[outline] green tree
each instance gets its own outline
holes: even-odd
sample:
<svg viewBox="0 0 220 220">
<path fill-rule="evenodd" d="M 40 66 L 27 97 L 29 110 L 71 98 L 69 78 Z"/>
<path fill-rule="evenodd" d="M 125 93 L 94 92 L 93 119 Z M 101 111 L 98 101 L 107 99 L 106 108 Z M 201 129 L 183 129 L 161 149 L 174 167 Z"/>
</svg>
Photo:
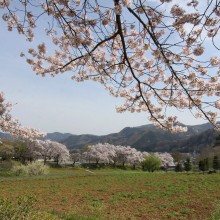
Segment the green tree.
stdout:
<svg viewBox="0 0 220 220">
<path fill-rule="evenodd" d="M 217 170 L 219 167 L 219 161 L 218 156 L 214 156 L 213 161 L 213 169 Z"/>
<path fill-rule="evenodd" d="M 199 170 L 204 172 L 205 170 L 205 165 L 204 160 L 200 160 L 199 163 Z"/>
<path fill-rule="evenodd" d="M 182 172 L 183 170 L 182 164 L 179 162 L 178 162 L 175 167 L 175 171 L 178 172 Z"/>
<path fill-rule="evenodd" d="M 0 145 L 0 156 L 2 159 L 3 160 L 10 160 L 14 155 L 14 148 L 10 143 L 4 142 L 1 144 Z"/>
<path fill-rule="evenodd" d="M 184 159 L 183 156 L 184 158 L 183 153 L 177 152 L 179 151 L 175 151 L 171 153 L 172 156 L 175 162 L 179 163 L 180 161 Z"/>
<path fill-rule="evenodd" d="M 210 159 L 206 158 L 199 161 L 199 170 L 204 171 L 202 172 L 209 170 L 210 164 L 209 165 L 209 160 Z"/>
<path fill-rule="evenodd" d="M 153 172 L 160 169 L 161 165 L 161 161 L 160 160 L 157 156 L 153 155 L 148 155 L 150 156 L 146 156 L 144 162 L 143 160 L 142 165 L 143 169 L 148 171 L 149 172 Z"/>
<path fill-rule="evenodd" d="M 204 159 L 205 171 L 209 170 L 210 166 L 209 159 L 207 158 Z"/>
<path fill-rule="evenodd" d="M 20 161 L 24 164 L 25 164 L 25 162 L 29 159 L 30 155 L 27 145 L 27 143 L 26 142 L 18 141 L 15 144 L 15 148 L 14 146 L 15 152 L 15 158 Z"/>
<path fill-rule="evenodd" d="M 184 164 L 184 170 L 186 171 L 190 171 L 192 168 L 192 164 L 190 158 L 187 158 Z"/>
</svg>

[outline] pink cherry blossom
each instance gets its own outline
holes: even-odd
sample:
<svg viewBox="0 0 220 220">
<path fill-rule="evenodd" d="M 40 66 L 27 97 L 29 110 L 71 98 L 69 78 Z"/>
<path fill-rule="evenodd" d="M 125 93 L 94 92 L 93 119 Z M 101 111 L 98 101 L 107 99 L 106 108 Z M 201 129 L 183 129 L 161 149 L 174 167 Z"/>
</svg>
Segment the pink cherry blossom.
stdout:
<svg viewBox="0 0 220 220">
<path fill-rule="evenodd" d="M 220 86 L 219 78 L 220 74 L 219 40 L 220 36 L 219 21 L 219 1 L 202 1 L 192 0 L 178 4 L 173 0 L 147 1 L 118 0 L 102 1 L 83 1 L 79 0 L 73 1 L 60 0 L 48 1 L 36 1 L 34 6 L 30 1 L 18 2 L 6 0 L 0 2 L 0 8 L 2 12 L 2 19 L 7 23 L 9 32 L 16 30 L 19 34 L 24 35 L 29 42 L 34 41 L 35 34 L 44 31 L 49 38 L 38 46 L 34 42 L 26 54 L 24 51 L 21 55 L 38 75 L 44 76 L 49 75 L 54 76 L 68 72 L 72 73 L 71 79 L 80 82 L 92 80 L 103 85 L 113 97 L 120 97 L 123 103 L 115 109 L 121 113 L 126 111 L 135 112 L 146 112 L 149 120 L 159 127 L 174 132 L 183 132 L 187 129 L 180 126 L 179 120 L 170 113 L 173 108 L 188 110 L 214 124 L 219 116 L 218 102 L 220 94 L 219 90 Z"/>
<path fill-rule="evenodd" d="M 11 135 L 24 140 L 29 140 L 36 139 L 42 137 L 46 135 L 45 133 L 41 132 L 37 129 L 25 127 L 22 127 L 18 121 L 18 120 L 13 119 L 10 113 L 12 106 L 10 103 L 5 102 L 4 96 L 3 92 L 0 92 L 0 127 L 1 131 L 11 134 Z"/>
</svg>

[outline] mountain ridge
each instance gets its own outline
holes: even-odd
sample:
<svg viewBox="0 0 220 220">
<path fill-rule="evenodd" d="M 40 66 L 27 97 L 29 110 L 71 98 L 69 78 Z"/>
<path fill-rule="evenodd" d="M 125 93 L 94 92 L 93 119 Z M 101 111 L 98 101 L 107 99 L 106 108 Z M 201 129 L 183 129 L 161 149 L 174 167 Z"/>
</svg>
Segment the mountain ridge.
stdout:
<svg viewBox="0 0 220 220">
<path fill-rule="evenodd" d="M 81 149 L 89 145 L 99 143 L 108 143 L 116 145 L 128 145 L 142 151 L 154 152 L 158 151 L 163 152 L 170 152 L 174 151 L 187 152 L 200 151 L 205 147 L 214 145 L 217 133 L 214 129 L 213 125 L 209 123 L 194 125 L 186 125 L 189 131 L 182 133 L 177 133 L 173 134 L 168 131 L 165 131 L 156 127 L 152 124 L 143 125 L 135 127 L 126 127 L 116 133 L 112 133 L 105 135 L 101 135 L 85 134 L 77 135 L 69 133 L 53 132 L 46 135 L 43 140 L 49 139 L 55 141 L 65 144 L 69 149 Z M 0 132 L 0 138 L 4 138 L 8 139 L 9 135 Z"/>
<path fill-rule="evenodd" d="M 214 130 L 214 126 L 208 122 L 204 124 L 196 125 L 188 125 L 188 131 L 183 133 L 179 133 L 173 134 L 168 131 L 163 130 L 158 128 L 151 124 L 134 127 L 126 127 L 117 133 L 113 133 L 105 135 L 93 135 L 89 134 L 75 135 L 70 135 L 67 139 L 63 139 L 61 142 L 66 145 L 70 149 L 80 149 L 91 144 L 102 143 L 108 143 L 116 145 L 129 145 L 139 150 L 152 152 L 159 151 L 167 151 L 169 152 L 177 150 L 184 152 L 193 151 L 196 149 L 199 151 L 200 150 L 208 145 L 213 145 L 215 141 L 216 134 Z M 208 133 L 210 137 L 207 137 L 205 131 L 209 131 Z M 201 144 L 201 138 L 201 134 L 203 137 L 203 141 Z M 190 139 L 193 144 L 191 146 Z M 199 147 L 197 146 L 197 142 L 199 143 Z"/>
</svg>

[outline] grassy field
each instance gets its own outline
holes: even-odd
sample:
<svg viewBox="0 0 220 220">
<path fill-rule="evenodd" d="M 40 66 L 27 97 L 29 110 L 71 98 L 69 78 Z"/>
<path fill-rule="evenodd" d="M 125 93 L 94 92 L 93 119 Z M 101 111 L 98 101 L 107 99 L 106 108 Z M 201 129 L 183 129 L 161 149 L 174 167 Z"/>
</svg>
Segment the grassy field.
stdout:
<svg viewBox="0 0 220 220">
<path fill-rule="evenodd" d="M 220 201 L 220 173 L 214 174 L 184 173 L 165 173 L 161 172 L 155 173 L 150 173 L 138 171 L 98 170 L 90 171 L 82 169 L 51 169 L 47 176 L 37 177 L 0 177 L 0 197 L 8 198 L 9 200 L 13 200 L 20 195 L 32 195 L 37 198 L 35 209 L 52 213 L 57 216 L 66 216 L 71 214 L 73 218 L 64 218 L 68 219 L 117 219 L 121 220 L 126 219 L 139 219 L 154 220 L 173 219 L 202 220 L 211 219 L 211 213 L 213 213 Z"/>
</svg>

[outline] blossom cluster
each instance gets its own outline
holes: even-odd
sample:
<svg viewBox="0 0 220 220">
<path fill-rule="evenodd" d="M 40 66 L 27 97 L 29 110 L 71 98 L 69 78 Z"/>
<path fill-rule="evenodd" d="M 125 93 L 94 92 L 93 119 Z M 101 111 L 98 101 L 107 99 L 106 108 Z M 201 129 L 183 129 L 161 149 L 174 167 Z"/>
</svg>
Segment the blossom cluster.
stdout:
<svg viewBox="0 0 220 220">
<path fill-rule="evenodd" d="M 5 102 L 4 96 L 3 92 L 0 92 L 0 130 L 7 133 L 11 134 L 13 136 L 24 140 L 35 139 L 45 136 L 45 133 L 42 132 L 37 129 L 25 127 L 21 126 L 17 119 L 13 119 L 13 118 L 10 113 L 12 105 L 9 103 Z"/>
<path fill-rule="evenodd" d="M 5 1 L 0 6 L 4 12 L 2 17 L 8 24 L 8 30 L 17 29 L 18 33 L 25 35 L 28 41 L 33 41 L 35 30 L 43 25 L 37 23 L 40 17 L 45 20 L 45 25 L 49 24 L 49 27 L 44 27 L 53 45 L 54 53 L 51 46 L 41 43 L 35 48 L 30 48 L 27 54 L 21 54 L 32 67 L 36 74 L 43 76 L 49 74 L 54 77 L 58 74 L 71 71 L 73 80 L 80 82 L 87 80 L 91 80 L 101 83 L 112 96 L 123 98 L 124 102 L 121 106 L 117 107 L 117 112 L 146 112 L 153 123 L 162 128 L 171 130 L 172 132 L 185 131 L 186 129 L 178 125 L 178 118 L 168 115 L 168 109 L 188 109 L 193 113 L 215 124 L 219 115 L 219 107 L 220 85 L 219 79 L 220 73 L 220 57 L 216 56 L 219 49 L 219 28 L 220 14 L 219 1 L 207 3 L 195 0 L 175 5 L 171 0 L 160 0 L 159 4 L 146 1 L 116 0 L 106 1 L 54 0 L 40 1 L 33 6 L 29 1 L 25 1 L 25 9 L 22 1 L 15 4 Z"/>
</svg>

